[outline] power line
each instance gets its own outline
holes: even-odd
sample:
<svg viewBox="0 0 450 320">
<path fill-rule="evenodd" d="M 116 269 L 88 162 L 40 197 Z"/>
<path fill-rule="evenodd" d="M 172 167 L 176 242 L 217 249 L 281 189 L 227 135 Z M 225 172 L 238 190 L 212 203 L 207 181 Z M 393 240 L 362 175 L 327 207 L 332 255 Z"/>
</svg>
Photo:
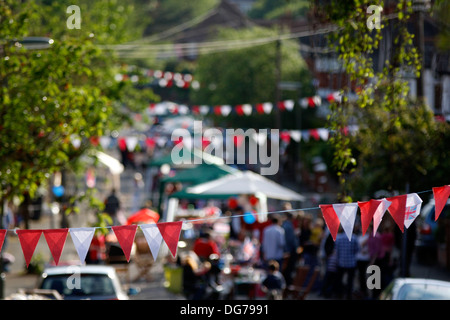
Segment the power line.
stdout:
<svg viewBox="0 0 450 320">
<path fill-rule="evenodd" d="M 243 49 L 255 46 L 259 46 L 277 41 L 288 40 L 331 33 L 343 29 L 343 27 L 339 27 L 333 24 L 329 24 L 322 28 L 316 29 L 308 29 L 284 34 L 262 38 L 250 39 L 244 39 L 224 40 L 201 42 L 154 44 L 142 44 L 140 39 L 132 43 L 116 45 L 106 45 L 101 48 L 113 50 L 120 56 L 126 56 L 131 58 L 146 57 L 152 54 L 157 54 L 157 58 L 166 58 L 206 54 L 222 52 L 233 50 Z M 385 21 L 397 18 L 398 13 L 393 13 L 382 17 Z"/>
</svg>

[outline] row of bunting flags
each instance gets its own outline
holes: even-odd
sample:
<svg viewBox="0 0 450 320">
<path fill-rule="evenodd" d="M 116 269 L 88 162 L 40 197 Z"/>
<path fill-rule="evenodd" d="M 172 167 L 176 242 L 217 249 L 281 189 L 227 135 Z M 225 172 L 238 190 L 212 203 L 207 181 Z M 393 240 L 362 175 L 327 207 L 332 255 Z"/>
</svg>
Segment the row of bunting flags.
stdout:
<svg viewBox="0 0 450 320">
<path fill-rule="evenodd" d="M 409 228 L 420 213 L 422 200 L 416 192 L 392 197 L 361 202 L 320 205 L 316 208 L 308 209 L 320 209 L 327 227 L 335 241 L 340 225 L 350 242 L 352 235 L 358 208 L 360 209 L 362 233 L 366 233 L 371 222 L 373 222 L 373 236 L 376 233 L 384 214 L 388 211 L 399 228 L 403 233 L 405 227 Z M 81 262 L 84 262 L 96 230 L 95 227 L 84 228 L 40 229 L 31 229 L 27 230 L 19 229 L 13 230 L 17 235 L 24 254 L 25 262 L 28 267 L 38 242 L 43 233 L 52 256 L 56 265 L 58 264 L 69 232 Z M 121 247 L 128 262 L 129 262 L 133 244 L 138 227 L 142 230 L 154 260 L 158 255 L 161 244 L 165 242 L 173 257 L 177 255 L 177 249 L 183 221 L 164 222 L 149 224 L 115 226 L 111 227 Z M 435 221 L 439 217 L 450 195 L 450 184 L 432 188 L 435 202 Z M 0 253 L 2 248 L 5 237 L 8 230 L 2 229 L 0 233 Z M 307 209 L 294 209 L 298 211 Z"/>
<path fill-rule="evenodd" d="M 139 136 L 129 135 L 131 136 L 121 136 L 117 138 L 113 138 L 109 136 L 104 136 L 97 138 L 92 138 L 90 142 L 94 145 L 101 145 L 103 149 L 110 149 L 117 146 L 123 151 L 127 150 L 131 152 L 135 151 L 138 146 L 142 149 L 158 147 L 162 148 L 166 146 L 171 142 L 170 138 L 163 135 L 153 136 L 147 136 L 143 135 Z M 328 141 L 332 130 L 325 128 L 312 128 L 314 129 L 295 130 L 281 130 L 277 136 L 272 135 L 274 134 L 256 133 L 250 137 L 259 145 L 264 145 L 267 139 L 278 139 L 283 143 L 288 144 L 292 141 L 298 142 L 302 141 L 306 142 L 313 141 Z M 193 140 L 194 145 L 203 148 L 212 142 L 203 136 L 197 141 Z M 235 134 L 233 137 L 233 143 L 238 147 L 243 143 L 244 135 Z M 344 134 L 353 134 L 358 130 L 358 126 L 351 125 L 343 128 Z M 81 144 L 81 139 L 74 137 L 70 139 L 74 147 L 78 149 Z M 214 144 L 220 144 L 227 141 L 219 141 L 214 140 Z M 177 141 L 172 142 L 177 144 Z"/>
<path fill-rule="evenodd" d="M 157 70 L 145 69 L 140 68 L 140 75 L 134 72 L 137 67 L 133 66 L 129 67 L 128 73 L 120 73 L 116 74 L 115 79 L 117 81 L 131 81 L 132 83 L 145 82 L 165 88 L 177 87 L 183 89 L 187 89 L 191 88 L 197 91 L 200 87 L 200 84 L 191 74 Z M 304 108 L 320 106 L 322 102 L 322 97 L 317 95 L 310 97 L 306 97 L 299 100 L 300 105 Z M 255 105 L 256 111 L 260 113 L 270 113 L 269 108 L 272 109 L 272 103 L 263 103 Z M 280 110 L 292 110 L 294 104 L 293 100 L 287 100 L 276 103 Z M 340 101 L 342 95 L 338 92 L 333 92 L 324 97 L 329 102 Z M 236 112 L 240 115 L 244 114 L 249 115 L 248 105 L 240 105 L 235 107 Z M 223 113 L 227 113 L 228 106 L 219 106 L 214 109 L 216 114 Z M 218 107 L 224 107 L 219 109 Z"/>
<path fill-rule="evenodd" d="M 275 107 L 282 111 L 292 111 L 295 105 L 295 101 L 291 99 L 279 101 L 275 104 L 271 102 L 266 102 L 253 104 L 249 104 L 227 105 L 229 104 L 211 106 L 209 105 L 195 105 L 189 106 L 184 104 L 180 104 L 172 102 L 152 103 L 149 104 L 149 110 L 150 114 L 155 116 L 168 114 L 177 115 L 184 115 L 188 114 L 199 115 L 204 115 L 213 114 L 226 117 L 231 114 L 236 114 L 240 116 L 250 116 L 256 112 L 258 114 L 270 114 Z M 305 97 L 298 100 L 299 105 L 304 109 L 308 108 L 314 108 L 322 105 L 323 98 L 325 99 L 330 103 L 337 101 L 341 101 L 341 94 L 338 92 L 334 92 L 322 97 L 318 95 L 309 97 Z"/>
</svg>

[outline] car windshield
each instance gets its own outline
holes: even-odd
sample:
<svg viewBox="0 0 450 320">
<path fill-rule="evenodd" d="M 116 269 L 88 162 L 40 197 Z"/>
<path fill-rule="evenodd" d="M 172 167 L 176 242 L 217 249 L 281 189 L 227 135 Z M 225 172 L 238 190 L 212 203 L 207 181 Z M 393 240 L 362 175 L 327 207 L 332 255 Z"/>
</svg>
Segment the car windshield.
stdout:
<svg viewBox="0 0 450 320">
<path fill-rule="evenodd" d="M 114 295 L 115 292 L 112 279 L 103 274 L 81 274 L 79 281 L 72 279 L 74 275 L 55 275 L 47 276 L 43 281 L 40 289 L 46 289 L 55 290 L 65 297 L 76 296 L 78 297 L 83 296 L 101 296 Z"/>
<path fill-rule="evenodd" d="M 450 300 L 450 286 L 446 286 L 433 284 L 405 284 L 401 289 L 398 295 L 398 300 Z"/>
</svg>

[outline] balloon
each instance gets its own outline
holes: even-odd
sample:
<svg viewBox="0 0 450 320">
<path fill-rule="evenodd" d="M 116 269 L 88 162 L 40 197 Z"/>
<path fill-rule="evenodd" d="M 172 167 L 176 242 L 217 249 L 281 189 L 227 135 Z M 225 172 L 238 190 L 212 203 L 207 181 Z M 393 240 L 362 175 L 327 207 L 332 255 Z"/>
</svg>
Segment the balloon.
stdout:
<svg viewBox="0 0 450 320">
<path fill-rule="evenodd" d="M 248 212 L 244 213 L 243 219 L 245 223 L 250 224 L 252 224 L 257 221 L 256 220 L 255 216 L 251 212 Z"/>
<path fill-rule="evenodd" d="M 258 198 L 254 196 L 251 196 L 249 199 L 250 204 L 253 206 L 255 206 L 258 202 Z"/>
<path fill-rule="evenodd" d="M 231 209 L 235 209 L 238 205 L 238 203 L 236 199 L 234 198 L 230 198 L 228 201 L 228 207 Z"/>
<path fill-rule="evenodd" d="M 52 189 L 53 193 L 56 197 L 60 197 L 64 195 L 64 191 L 65 191 L 64 187 L 60 185 L 61 186 L 54 186 Z"/>
</svg>

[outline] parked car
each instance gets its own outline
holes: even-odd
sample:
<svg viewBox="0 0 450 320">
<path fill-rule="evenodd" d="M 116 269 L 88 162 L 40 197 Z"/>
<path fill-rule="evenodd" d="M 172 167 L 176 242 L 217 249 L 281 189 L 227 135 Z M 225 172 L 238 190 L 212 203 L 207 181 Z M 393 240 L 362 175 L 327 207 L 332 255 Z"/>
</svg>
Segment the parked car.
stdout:
<svg viewBox="0 0 450 320">
<path fill-rule="evenodd" d="M 128 295 L 122 289 L 121 284 L 114 267 L 108 266 L 87 265 L 83 266 L 75 266 L 62 266 L 46 268 L 42 274 L 38 287 L 39 289 L 56 290 L 65 300 L 80 300 L 84 299 L 97 300 L 128 300 Z"/>
<path fill-rule="evenodd" d="M 397 278 L 392 281 L 380 295 L 380 300 L 450 300 L 450 282 L 437 280 L 418 278 Z"/>
<path fill-rule="evenodd" d="M 421 213 L 417 219 L 418 233 L 415 245 L 416 247 L 416 256 L 419 263 L 426 264 L 431 264 L 436 262 L 437 258 L 438 241 L 437 237 L 438 221 L 435 221 L 435 203 L 433 198 L 422 208 Z M 438 220 L 445 217 L 450 218 L 450 200 L 443 209 Z"/>
</svg>

